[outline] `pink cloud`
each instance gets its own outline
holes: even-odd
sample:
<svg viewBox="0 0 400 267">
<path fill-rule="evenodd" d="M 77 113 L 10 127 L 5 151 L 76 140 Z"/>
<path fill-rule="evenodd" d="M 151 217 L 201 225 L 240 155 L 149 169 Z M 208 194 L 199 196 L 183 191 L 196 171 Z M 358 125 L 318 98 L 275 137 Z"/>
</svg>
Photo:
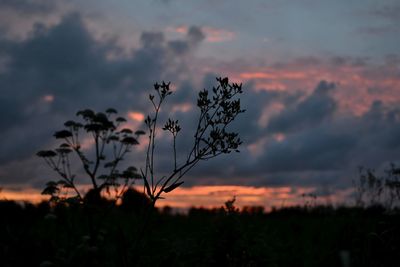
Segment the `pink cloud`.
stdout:
<svg viewBox="0 0 400 267">
<path fill-rule="evenodd" d="M 397 61 L 387 61 L 382 63 L 368 64 L 355 64 L 349 59 L 344 58 L 340 64 L 327 60 L 319 60 L 310 65 L 308 61 L 300 60 L 296 60 L 284 63 L 264 65 L 258 63 L 258 66 L 234 64 L 219 65 L 216 69 L 235 80 L 243 82 L 253 82 L 255 86 L 255 90 L 279 90 L 302 91 L 307 94 L 312 92 L 316 85 L 322 80 L 336 83 L 338 90 L 335 91 L 334 96 L 338 101 L 342 112 L 350 112 L 356 115 L 361 115 L 366 112 L 374 101 L 378 100 L 390 105 L 394 105 L 400 102 L 400 77 L 398 74 L 398 69 L 400 65 Z"/>
<path fill-rule="evenodd" d="M 222 42 L 229 41 L 233 40 L 236 36 L 236 34 L 235 33 L 224 29 L 220 29 L 209 27 L 203 27 L 202 29 L 206 36 L 206 41 L 212 43 L 217 43 Z"/>
<path fill-rule="evenodd" d="M 128 117 L 132 120 L 134 121 L 141 122 L 144 120 L 145 116 L 144 114 L 140 112 L 131 111 L 127 113 Z"/>
</svg>

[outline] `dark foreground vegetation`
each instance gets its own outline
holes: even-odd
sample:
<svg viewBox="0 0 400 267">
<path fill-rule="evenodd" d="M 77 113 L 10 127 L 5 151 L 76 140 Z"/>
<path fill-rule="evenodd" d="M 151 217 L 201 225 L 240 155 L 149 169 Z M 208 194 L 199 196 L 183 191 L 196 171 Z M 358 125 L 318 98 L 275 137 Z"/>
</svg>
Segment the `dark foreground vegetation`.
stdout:
<svg viewBox="0 0 400 267">
<path fill-rule="evenodd" d="M 400 244 L 400 214 L 396 210 L 389 212 L 379 206 L 364 208 L 334 208 L 325 206 L 285 208 L 264 213 L 262 208 L 249 208 L 239 211 L 234 207 L 232 202 L 227 202 L 224 208 L 212 210 L 190 208 L 188 215 L 172 214 L 169 209 L 160 210 L 139 208 L 146 205 L 134 205 L 127 200 L 124 205 L 116 206 L 108 202 L 94 204 L 74 205 L 42 203 L 38 205 L 27 204 L 23 206 L 11 201 L 0 201 L 0 254 L 2 266 L 336 266 L 399 266 Z"/>
</svg>

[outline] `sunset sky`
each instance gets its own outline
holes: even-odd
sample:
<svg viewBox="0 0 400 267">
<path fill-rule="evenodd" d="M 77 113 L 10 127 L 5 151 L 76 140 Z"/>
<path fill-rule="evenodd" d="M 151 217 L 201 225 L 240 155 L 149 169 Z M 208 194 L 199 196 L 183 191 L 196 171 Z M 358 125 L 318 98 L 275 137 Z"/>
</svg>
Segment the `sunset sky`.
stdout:
<svg viewBox="0 0 400 267">
<path fill-rule="evenodd" d="M 0 112 L 2 128 L 0 132 L 0 198 L 35 200 L 47 181 L 54 177 L 42 160 L 35 156 L 37 151 L 54 147 L 53 133 L 63 127 L 64 120 L 73 119 L 77 110 L 88 108 L 100 111 L 112 106 L 128 119 L 129 126 L 135 129 L 144 129 L 143 120 L 151 108 L 147 98 L 155 82 L 170 81 L 175 91 L 164 110 L 170 118 L 179 119 L 183 129 L 178 144 L 182 156 L 188 145 L 197 113 L 196 100 L 198 91 L 216 84 L 215 77 L 227 76 L 233 81 L 243 83 L 242 107 L 247 111 L 236 119 L 232 129 L 240 133 L 244 143 L 239 154 L 224 155 L 217 159 L 201 163 L 186 176 L 184 187 L 171 194 L 161 203 L 181 207 L 194 205 L 219 206 L 235 195 L 239 205 L 284 205 L 302 202 L 302 193 L 313 193 L 325 201 L 352 201 L 352 180 L 357 178 L 359 165 L 383 171 L 391 162 L 400 164 L 400 4 L 398 0 L 337 0 L 252 0 L 248 1 L 230 0 L 139 0 L 0 0 Z M 160 133 L 157 165 L 160 175 L 172 169 L 170 138 Z M 139 167 L 144 165 L 146 138 L 125 162 Z M 76 173 L 82 172 L 77 166 Z"/>
</svg>

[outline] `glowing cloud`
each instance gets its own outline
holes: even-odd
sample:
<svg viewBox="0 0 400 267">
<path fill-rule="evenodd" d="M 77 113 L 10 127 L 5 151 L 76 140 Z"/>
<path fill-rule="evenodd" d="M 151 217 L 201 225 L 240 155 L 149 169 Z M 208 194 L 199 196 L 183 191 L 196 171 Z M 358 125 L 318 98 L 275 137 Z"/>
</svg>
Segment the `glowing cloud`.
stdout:
<svg viewBox="0 0 400 267">
<path fill-rule="evenodd" d="M 233 32 L 222 29 L 220 29 L 209 27 L 203 27 L 202 29 L 206 36 L 206 41 L 212 43 L 216 43 L 229 41 L 233 40 L 236 36 L 237 35 Z"/>
<path fill-rule="evenodd" d="M 128 117 L 133 120 L 138 122 L 142 122 L 143 121 L 145 117 L 143 113 L 132 111 L 131 111 L 127 113 Z"/>
<path fill-rule="evenodd" d="M 53 95 L 47 94 L 49 95 L 44 95 L 42 98 L 43 101 L 49 103 L 53 102 L 55 98 Z"/>
</svg>

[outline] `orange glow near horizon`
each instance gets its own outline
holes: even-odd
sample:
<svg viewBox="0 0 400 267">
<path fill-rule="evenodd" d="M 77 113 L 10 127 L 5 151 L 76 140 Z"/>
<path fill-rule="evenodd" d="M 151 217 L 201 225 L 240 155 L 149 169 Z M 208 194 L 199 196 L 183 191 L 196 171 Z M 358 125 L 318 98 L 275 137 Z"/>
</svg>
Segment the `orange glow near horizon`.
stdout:
<svg viewBox="0 0 400 267">
<path fill-rule="evenodd" d="M 313 192 L 316 189 L 312 187 L 290 187 L 286 186 L 278 187 L 258 187 L 230 185 L 222 185 L 220 186 L 198 186 L 178 188 L 172 192 L 164 195 L 165 199 L 159 200 L 156 206 L 161 208 L 167 206 L 182 209 L 187 209 L 191 207 L 216 208 L 222 207 L 226 201 L 236 197 L 235 207 L 242 208 L 246 206 L 263 206 L 267 211 L 274 207 L 282 207 L 305 204 L 302 195 Z M 40 190 L 29 188 L 16 191 L 4 188 L 0 193 L 0 200 L 12 200 L 20 202 L 25 201 L 33 203 L 38 203 L 49 198 L 47 196 L 40 195 Z M 342 201 L 348 197 L 351 191 L 347 190 L 336 193 L 338 194 L 329 198 L 320 198 L 320 204 L 325 204 L 328 200 L 333 203 L 337 203 Z M 140 186 L 135 187 L 140 191 L 144 188 Z"/>
<path fill-rule="evenodd" d="M 4 189 L 0 192 L 0 200 L 9 200 L 18 201 L 16 202 L 24 201 L 34 203 L 38 203 L 44 200 L 48 199 L 48 197 L 40 194 L 40 191 L 36 189 L 29 188 L 17 191 L 12 190 Z"/>
</svg>

